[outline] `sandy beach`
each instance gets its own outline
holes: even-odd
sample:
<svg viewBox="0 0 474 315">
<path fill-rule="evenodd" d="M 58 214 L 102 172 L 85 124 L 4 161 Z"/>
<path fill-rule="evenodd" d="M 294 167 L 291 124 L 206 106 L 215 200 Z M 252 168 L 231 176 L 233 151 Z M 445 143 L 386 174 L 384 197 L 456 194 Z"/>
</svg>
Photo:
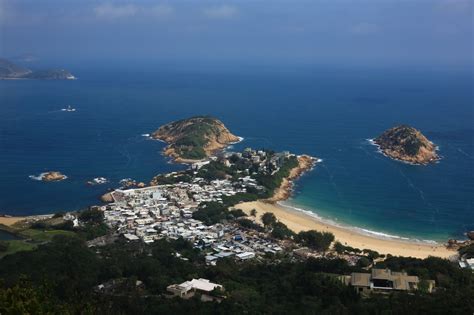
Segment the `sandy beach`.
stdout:
<svg viewBox="0 0 474 315">
<path fill-rule="evenodd" d="M 332 232 L 335 236 L 336 240 L 347 246 L 362 249 L 369 249 L 374 250 L 382 254 L 390 254 L 396 256 L 403 256 L 421 258 L 425 258 L 429 256 L 434 256 L 446 258 L 456 254 L 456 250 L 448 250 L 444 244 L 434 244 L 385 238 L 373 236 L 359 232 L 348 227 L 347 228 L 330 224 L 304 212 L 280 204 L 279 202 L 288 199 L 292 192 L 292 182 L 309 170 L 315 165 L 316 159 L 305 155 L 298 156 L 299 166 L 291 171 L 289 177 L 283 180 L 282 184 L 275 192 L 272 198 L 260 201 L 241 203 L 235 206 L 250 215 L 250 211 L 253 209 L 257 210 L 256 219 L 259 223 L 260 217 L 264 212 L 272 212 L 282 222 L 296 233 L 307 230 L 313 230 Z"/>
<path fill-rule="evenodd" d="M 7 225 L 5 226 L 10 226 L 16 223 L 25 219 L 27 218 L 25 217 L 0 217 L 0 224 Z"/>
<path fill-rule="evenodd" d="M 263 201 L 257 201 L 238 204 L 234 207 L 241 209 L 248 214 L 254 208 L 257 212 L 256 217 L 258 222 L 262 214 L 266 212 L 271 212 L 283 223 L 287 225 L 290 229 L 296 232 L 313 229 L 320 231 L 325 231 L 333 233 L 338 241 L 345 245 L 361 249 L 371 249 L 383 254 L 390 254 L 396 256 L 403 256 L 421 258 L 425 258 L 429 256 L 434 256 L 446 258 L 456 254 L 456 251 L 447 249 L 444 245 L 412 242 L 393 239 L 386 239 L 374 237 L 357 232 L 350 229 L 328 224 L 319 220 L 318 219 L 303 212 L 276 203 Z"/>
</svg>

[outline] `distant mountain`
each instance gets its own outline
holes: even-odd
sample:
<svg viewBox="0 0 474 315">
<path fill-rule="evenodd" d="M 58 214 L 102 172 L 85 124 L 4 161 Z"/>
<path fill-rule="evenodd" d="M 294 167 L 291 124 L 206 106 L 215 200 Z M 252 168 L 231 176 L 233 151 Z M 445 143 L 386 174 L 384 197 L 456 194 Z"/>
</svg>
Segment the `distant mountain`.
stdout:
<svg viewBox="0 0 474 315">
<path fill-rule="evenodd" d="M 52 70 L 46 70 L 34 71 L 29 74 L 25 76 L 25 78 L 34 79 L 42 79 L 63 80 L 72 80 L 76 78 L 68 71 L 63 69 L 54 69 Z"/>
<path fill-rule="evenodd" d="M 412 127 L 404 125 L 397 126 L 386 131 L 374 140 L 374 141 L 386 155 L 393 159 L 399 160 L 415 164 L 427 164 L 435 161 L 439 159 L 439 157 L 436 152 L 436 146 L 430 141 L 418 130 Z"/>
<path fill-rule="evenodd" d="M 69 71 L 62 69 L 55 69 L 35 71 L 25 68 L 14 63 L 4 58 L 0 58 L 0 79 L 41 79 L 64 80 L 72 80 L 76 78 Z"/>
<path fill-rule="evenodd" d="M 0 58 L 0 78 L 21 78 L 31 73 L 32 71 L 28 69 L 15 64 L 6 59 Z"/>
<path fill-rule="evenodd" d="M 195 160 L 200 160 L 206 158 L 214 152 L 223 149 L 228 145 L 239 141 L 240 139 L 229 131 L 221 121 L 215 118 L 206 116 L 199 116 L 191 118 L 175 121 L 162 126 L 152 134 L 152 138 L 164 141 L 169 144 L 165 149 L 165 154 L 173 158 L 179 162 L 191 162 Z"/>
</svg>

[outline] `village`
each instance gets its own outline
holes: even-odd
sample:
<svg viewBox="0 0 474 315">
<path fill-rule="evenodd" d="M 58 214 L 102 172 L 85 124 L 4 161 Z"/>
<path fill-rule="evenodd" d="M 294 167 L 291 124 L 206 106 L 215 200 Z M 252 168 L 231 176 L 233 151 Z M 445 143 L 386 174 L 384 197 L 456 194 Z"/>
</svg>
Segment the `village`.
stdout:
<svg viewBox="0 0 474 315">
<path fill-rule="evenodd" d="M 207 224 L 193 217 L 196 212 L 210 203 L 225 204 L 225 199 L 253 192 L 264 192 L 268 188 L 259 184 L 258 175 L 275 175 L 288 159 L 297 157 L 289 152 L 267 154 L 267 152 L 247 149 L 242 153 L 234 153 L 226 152 L 217 157 L 212 157 L 206 161 L 194 163 L 184 178 L 182 171 L 161 175 L 161 181 L 175 183 L 159 184 L 147 187 L 115 190 L 111 194 L 114 201 L 98 209 L 103 211 L 106 224 L 129 242 L 139 242 L 150 243 L 163 238 L 175 240 L 181 238 L 192 243 L 193 247 L 202 251 L 207 265 L 215 265 L 219 259 L 227 258 L 243 261 L 250 259 L 258 259 L 281 253 L 289 255 L 295 259 L 303 259 L 323 257 L 330 259 L 343 259 L 351 266 L 358 266 L 367 269 L 376 261 L 380 260 L 378 252 L 354 249 L 339 244 L 342 250 L 319 251 L 287 240 L 278 240 L 263 231 L 241 227 L 236 220 L 223 220 L 214 224 Z M 340 281 L 355 288 L 360 294 L 374 291 L 386 292 L 390 290 L 409 291 L 416 290 L 420 281 L 418 277 L 396 272 L 392 273 L 388 268 L 382 276 L 368 273 L 354 273 L 348 276 L 339 276 Z M 224 289 L 221 285 L 210 282 L 206 279 L 193 279 L 180 284 L 168 285 L 167 291 L 173 295 L 189 299 L 197 290 L 207 299 L 217 299 L 211 293 L 217 288 Z M 218 176 L 208 174 L 216 169 L 223 170 L 219 167 L 233 170 L 232 175 Z M 428 280 L 428 292 L 432 291 L 435 285 L 434 281 Z M 360 260 L 367 261 L 367 265 L 360 264 Z M 371 257 L 372 264 L 367 260 L 366 256 Z M 186 256 L 177 258 L 187 260 Z"/>
<path fill-rule="evenodd" d="M 274 240 L 254 231 L 245 230 L 232 223 L 219 223 L 211 225 L 206 225 L 201 221 L 193 218 L 193 214 L 202 205 L 210 202 L 223 203 L 223 198 L 244 194 L 250 191 L 263 192 L 266 188 L 258 184 L 255 175 L 260 174 L 272 175 L 277 172 L 286 159 L 296 156 L 288 152 L 267 154 L 264 150 L 257 151 L 247 148 L 243 153 L 236 153 L 226 152 L 217 157 L 211 157 L 209 160 L 193 164 L 191 168 L 193 175 L 189 182 L 180 181 L 175 183 L 132 189 L 117 189 L 111 193 L 114 202 L 97 208 L 104 212 L 105 223 L 129 241 L 142 241 L 146 243 L 151 243 L 158 239 L 164 238 L 175 239 L 182 238 L 193 243 L 194 247 L 206 251 L 206 263 L 213 265 L 219 258 L 230 257 L 240 260 L 244 260 L 271 253 L 276 253 L 282 251 L 282 247 Z M 218 163 L 227 168 L 234 167 L 238 175 L 232 177 L 228 175 L 221 179 L 206 179 L 198 176 L 211 163 Z M 165 174 L 165 177 L 178 178 L 183 174 L 175 173 Z"/>
</svg>

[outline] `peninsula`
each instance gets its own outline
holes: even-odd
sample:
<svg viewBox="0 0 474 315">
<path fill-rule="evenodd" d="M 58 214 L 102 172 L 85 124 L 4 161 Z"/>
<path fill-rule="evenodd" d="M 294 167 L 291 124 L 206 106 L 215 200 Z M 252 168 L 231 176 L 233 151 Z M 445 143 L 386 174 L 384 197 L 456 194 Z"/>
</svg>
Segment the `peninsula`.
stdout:
<svg viewBox="0 0 474 315">
<path fill-rule="evenodd" d="M 62 69 L 54 69 L 40 70 L 36 71 L 23 67 L 3 58 L 0 58 L 0 79 L 30 79 L 53 80 L 72 80 L 77 79 L 69 71 Z"/>
<path fill-rule="evenodd" d="M 381 150 L 385 155 L 393 159 L 419 165 L 425 165 L 439 160 L 439 157 L 436 152 L 436 146 L 430 141 L 418 130 L 412 127 L 405 125 L 397 126 L 386 131 L 378 137 L 373 140 L 373 141 Z"/>
<path fill-rule="evenodd" d="M 175 161 L 179 163 L 192 163 L 203 159 L 233 143 L 240 141 L 240 138 L 231 133 L 220 120 L 209 116 L 197 116 L 186 119 L 174 121 L 162 126 L 157 130 L 151 134 L 152 138 L 166 142 L 168 145 L 164 150 L 164 154 L 170 157 Z"/>
</svg>

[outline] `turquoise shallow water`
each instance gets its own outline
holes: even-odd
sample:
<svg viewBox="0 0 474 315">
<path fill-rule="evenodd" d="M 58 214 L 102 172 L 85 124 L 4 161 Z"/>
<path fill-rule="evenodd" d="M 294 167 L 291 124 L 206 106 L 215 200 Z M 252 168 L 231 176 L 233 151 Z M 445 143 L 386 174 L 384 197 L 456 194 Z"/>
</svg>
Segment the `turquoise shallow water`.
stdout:
<svg viewBox="0 0 474 315">
<path fill-rule="evenodd" d="M 411 238 L 434 240 L 444 240 L 451 237 L 461 238 L 465 231 L 474 229 L 473 203 L 474 189 L 473 77 L 470 72 L 334 70 L 325 69 L 246 71 L 175 71 L 151 68 L 145 73 L 124 69 L 95 72 L 78 68 L 73 70 L 80 80 L 73 81 L 0 81 L 0 212 L 11 214 L 34 214 L 82 208 L 98 202 L 97 198 L 107 187 L 117 187 L 119 179 L 129 177 L 145 181 L 157 173 L 172 171 L 184 167 L 170 163 L 159 154 L 164 145 L 141 136 L 172 120 L 199 114 L 211 114 L 221 119 L 236 134 L 245 138 L 235 149 L 251 146 L 311 154 L 325 160 L 312 171 L 297 182 L 295 196 L 289 202 L 294 206 L 311 210 L 323 217 L 345 225 L 353 225 L 369 230 Z M 385 129 L 400 123 L 410 124 L 420 129 L 441 148 L 442 162 L 425 167 L 403 164 L 384 157 L 366 140 L 376 136 Z M 52 169 L 68 174 L 68 180 L 57 183 L 44 183 L 32 180 L 28 177 Z M 84 182 L 100 175 L 112 180 L 108 185 L 89 187 Z M 59 110 L 70 104 L 78 109 L 73 113 L 66 113 Z"/>
</svg>

